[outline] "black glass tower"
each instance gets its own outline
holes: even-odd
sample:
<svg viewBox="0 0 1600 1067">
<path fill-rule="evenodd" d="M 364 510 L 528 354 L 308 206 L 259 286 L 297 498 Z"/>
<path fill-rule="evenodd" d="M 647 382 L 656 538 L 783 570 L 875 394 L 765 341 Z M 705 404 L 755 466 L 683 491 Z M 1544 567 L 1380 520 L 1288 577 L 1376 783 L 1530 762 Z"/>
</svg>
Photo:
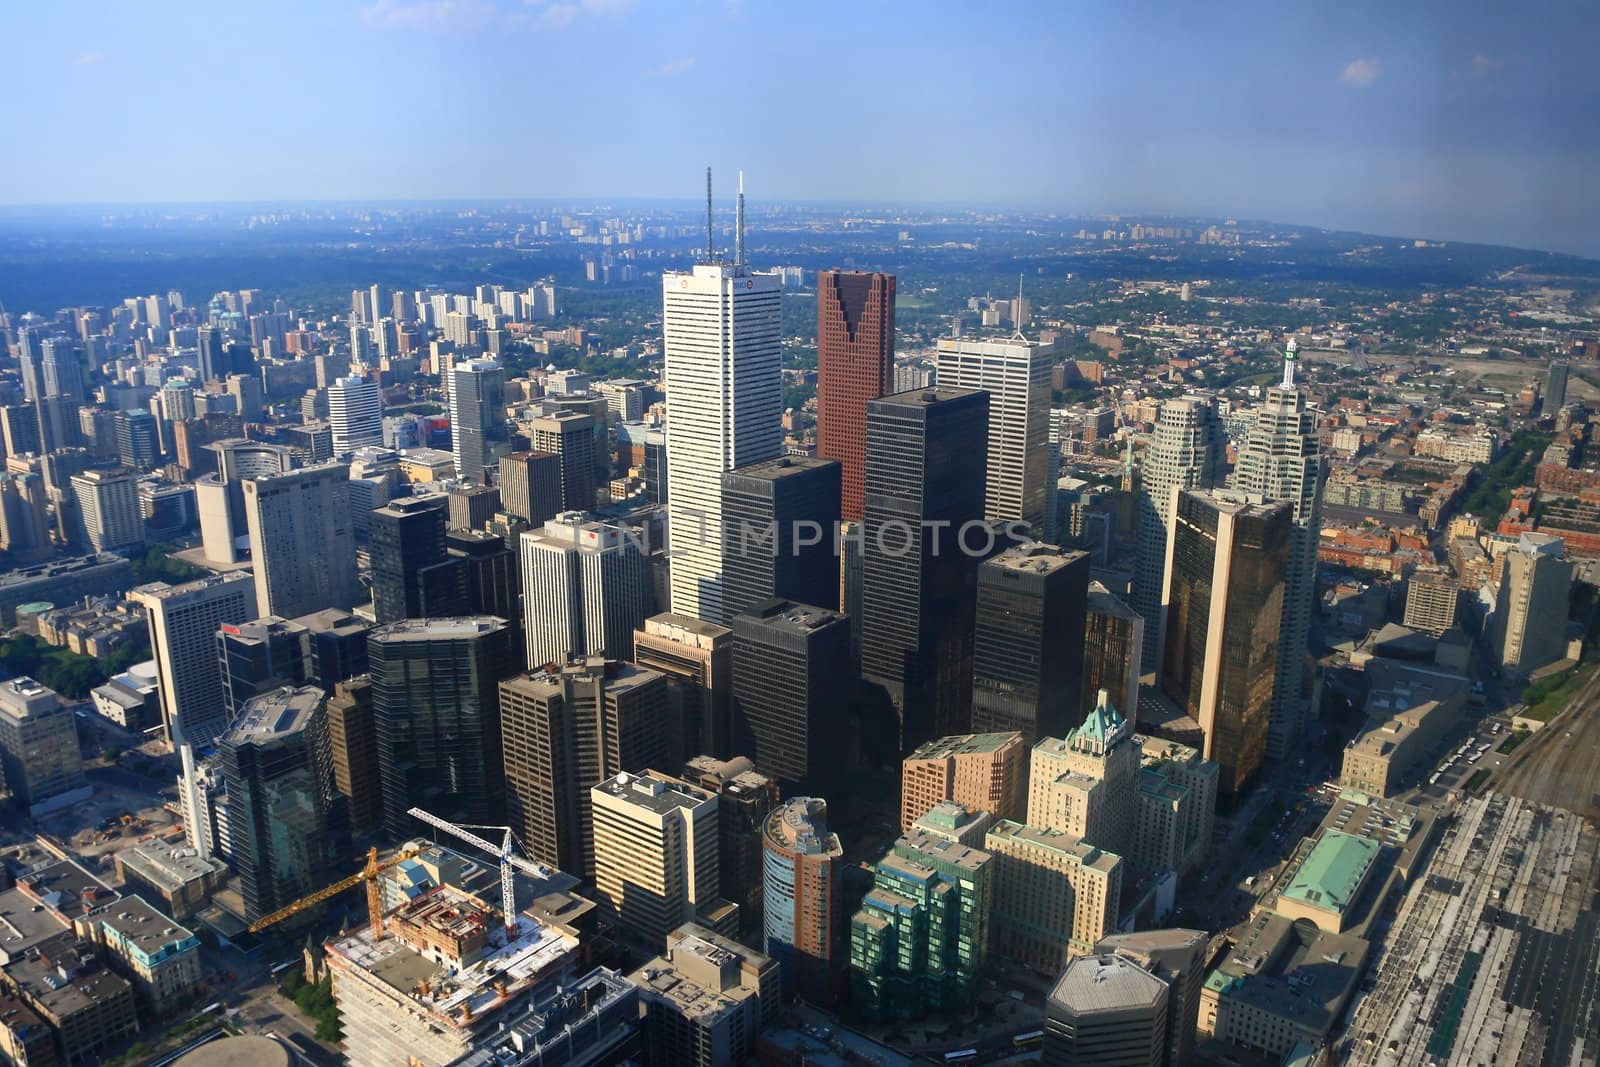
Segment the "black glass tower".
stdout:
<svg viewBox="0 0 1600 1067">
<path fill-rule="evenodd" d="M 883 692 L 895 710 L 898 748 L 903 752 L 934 736 L 968 732 L 971 712 L 973 636 L 978 564 L 993 551 L 992 527 L 984 523 L 989 397 L 984 391 L 936 387 L 899 393 L 867 402 L 866 494 L 862 527 L 862 676 Z"/>
<path fill-rule="evenodd" d="M 421 806 L 441 817 L 464 823 L 492 824 L 504 818 L 499 682 L 515 670 L 514 638 L 506 621 L 487 615 L 395 622 L 374 628 L 369 639 L 369 666 L 377 731 L 385 827 L 398 837 L 417 829 L 406 813 L 411 806 Z"/>
<path fill-rule="evenodd" d="M 838 765 L 838 747 L 846 729 L 844 715 L 849 697 L 850 635 L 848 619 L 837 611 L 775 597 L 752 605 L 730 621 L 733 632 L 733 751 L 751 758 L 761 772 L 786 784 L 818 785 L 829 769 Z"/>
<path fill-rule="evenodd" d="M 978 569 L 972 731 L 979 733 L 1021 731 L 1028 746 L 1041 737 L 1062 738 L 1082 722 L 1085 710 L 1080 703 L 1084 655 L 1086 604 L 1090 562 L 1088 554 L 1038 543 L 1011 548 L 984 562 Z"/>
<path fill-rule="evenodd" d="M 369 537 L 375 619 L 379 624 L 408 619 L 460 614 L 466 611 L 459 567 L 449 557 L 446 540 L 447 499 L 442 495 L 398 499 L 372 511 L 369 518 Z"/>
<path fill-rule="evenodd" d="M 228 731 L 218 741 L 221 767 L 228 791 L 232 865 L 238 871 L 247 919 L 253 921 L 346 876 L 352 866 L 347 799 L 336 790 L 324 694 L 315 687 L 288 687 L 270 691 L 247 702 Z"/>
<path fill-rule="evenodd" d="M 232 724 L 250 699 L 282 686 L 297 686 L 308 683 L 311 664 L 307 630 L 298 623 L 273 616 L 269 616 L 244 623 L 223 625 L 216 633 L 219 669 L 221 676 L 227 721 Z"/>
<path fill-rule="evenodd" d="M 835 526 L 840 519 L 841 465 L 837 461 L 798 456 L 786 456 L 738 468 L 722 475 L 724 534 L 723 611 L 729 620 L 746 608 L 774 597 L 809 602 L 823 599 L 823 594 L 838 590 L 839 564 L 835 549 Z"/>
</svg>

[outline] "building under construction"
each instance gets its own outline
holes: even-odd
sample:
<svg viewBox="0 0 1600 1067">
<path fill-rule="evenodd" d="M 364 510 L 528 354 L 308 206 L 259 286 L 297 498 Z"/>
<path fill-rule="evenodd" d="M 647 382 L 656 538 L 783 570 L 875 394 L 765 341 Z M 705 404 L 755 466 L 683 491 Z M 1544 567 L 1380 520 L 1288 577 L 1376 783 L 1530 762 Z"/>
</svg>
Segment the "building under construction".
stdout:
<svg viewBox="0 0 1600 1067">
<path fill-rule="evenodd" d="M 578 955 L 578 939 L 570 933 L 519 914 L 509 927 L 496 906 L 448 884 L 434 887 L 385 915 L 381 936 L 370 925 L 327 944 L 326 955 L 344 1033 L 344 1051 L 352 1067 L 392 1067 L 396 1064 L 445 1065 L 466 1054 L 482 1037 L 535 994 L 570 976 Z"/>
</svg>

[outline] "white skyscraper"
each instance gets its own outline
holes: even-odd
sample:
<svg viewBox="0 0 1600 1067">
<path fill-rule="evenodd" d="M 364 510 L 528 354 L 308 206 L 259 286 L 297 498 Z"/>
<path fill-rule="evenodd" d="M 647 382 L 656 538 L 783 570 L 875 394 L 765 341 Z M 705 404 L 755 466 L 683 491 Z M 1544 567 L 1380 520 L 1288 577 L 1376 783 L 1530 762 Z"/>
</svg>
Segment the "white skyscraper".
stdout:
<svg viewBox="0 0 1600 1067">
<path fill-rule="evenodd" d="M 676 613 L 719 623 L 722 617 L 722 472 L 782 455 L 782 416 L 780 281 L 776 275 L 752 272 L 743 260 L 742 193 L 738 245 L 734 262 L 705 262 L 686 272 L 666 272 L 663 278 L 667 421 L 668 540 L 671 551 L 671 609 Z"/>
<path fill-rule="evenodd" d="M 335 379 L 328 389 L 329 418 L 334 454 L 338 457 L 346 456 L 357 448 L 367 446 L 381 447 L 383 442 L 381 393 L 378 384 L 357 373 Z"/>
<path fill-rule="evenodd" d="M 991 520 L 1028 522 L 1036 537 L 1049 537 L 1047 495 L 1055 491 L 1050 482 L 1049 428 L 1051 396 L 1051 372 L 1056 346 L 1015 337 L 1007 339 L 951 338 L 938 340 L 937 381 L 942 386 L 984 390 L 990 393 L 985 517 Z"/>
<path fill-rule="evenodd" d="M 133 473 L 126 470 L 107 471 L 91 470 L 71 476 L 70 483 L 89 546 L 96 553 L 144 542 L 143 522 Z"/>
<path fill-rule="evenodd" d="M 240 624 L 258 617 L 254 584 L 247 573 L 237 572 L 211 576 L 177 586 L 159 582 L 135 588 L 129 598 L 146 610 L 153 658 L 156 664 L 163 725 L 174 748 L 184 741 L 194 745 L 208 744 L 226 729 L 226 706 L 218 661 L 216 633 L 220 626 Z"/>
<path fill-rule="evenodd" d="M 244 480 L 242 487 L 257 599 L 262 614 L 293 618 L 332 607 L 349 608 L 361 598 L 356 568 L 353 521 L 350 508 L 349 469 L 346 463 L 330 462 L 278 474 Z"/>
<path fill-rule="evenodd" d="M 522 572 L 528 665 L 535 670 L 546 663 L 564 663 L 568 654 L 600 655 L 625 661 L 633 656 L 633 631 L 643 627 L 646 610 L 646 582 L 644 558 L 622 528 L 591 520 L 580 512 L 565 512 L 546 523 L 542 531 L 522 534 Z"/>
<path fill-rule="evenodd" d="M 1141 480 L 1138 501 L 1137 547 L 1131 605 L 1144 621 L 1143 664 L 1159 664 L 1163 639 L 1163 586 L 1167 542 L 1171 531 L 1172 489 L 1207 489 L 1215 487 L 1222 474 L 1224 435 L 1210 397 L 1186 396 L 1162 403 L 1152 444 L 1146 449 L 1140 470 Z"/>
<path fill-rule="evenodd" d="M 1306 394 L 1294 386 L 1296 343 L 1291 337 L 1285 355 L 1285 374 L 1281 384 L 1270 389 L 1237 458 L 1234 483 L 1239 490 L 1292 504 L 1293 515 L 1270 731 L 1267 744 L 1268 755 L 1277 760 L 1290 755 L 1301 740 L 1309 702 L 1302 697 L 1309 630 L 1316 601 L 1315 580 L 1320 533 L 1320 507 L 1326 467 L 1318 447 L 1314 414 L 1307 406 Z"/>
</svg>

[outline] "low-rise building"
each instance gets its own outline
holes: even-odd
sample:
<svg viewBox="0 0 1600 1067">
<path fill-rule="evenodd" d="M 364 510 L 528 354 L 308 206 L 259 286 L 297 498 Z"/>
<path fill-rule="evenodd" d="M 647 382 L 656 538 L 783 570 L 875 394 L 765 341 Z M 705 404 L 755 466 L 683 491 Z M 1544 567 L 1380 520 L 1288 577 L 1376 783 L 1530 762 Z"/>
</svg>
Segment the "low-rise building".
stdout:
<svg viewBox="0 0 1600 1067">
<path fill-rule="evenodd" d="M 1327 933 L 1340 933 L 1347 927 L 1359 898 L 1373 876 L 1381 848 L 1372 840 L 1337 831 L 1323 833 L 1303 861 L 1298 865 L 1288 883 L 1280 889 L 1275 906 L 1277 913 L 1289 919 L 1308 919 Z"/>
<path fill-rule="evenodd" d="M 974 848 L 983 848 L 986 832 L 995 822 L 994 816 L 986 811 L 976 811 L 957 801 L 947 800 L 936 804 L 913 824 L 912 830 Z"/>
<path fill-rule="evenodd" d="M 629 977 L 640 992 L 645 1028 L 645 1061 L 684 1067 L 732 1067 L 745 1061 L 759 1032 L 778 1007 L 780 981 L 779 968 L 773 960 L 707 928 L 693 923 L 681 926 L 667 936 L 665 954 L 651 960 Z"/>
<path fill-rule="evenodd" d="M 1430 429 L 1418 434 L 1414 442 L 1413 453 L 1419 457 L 1437 457 L 1452 463 L 1471 464 L 1487 464 L 1493 462 L 1498 449 L 1498 440 L 1491 430 L 1479 429 L 1465 433 L 1452 433 L 1443 429 Z"/>
<path fill-rule="evenodd" d="M 1344 749 L 1339 785 L 1384 798 L 1409 786 L 1409 772 L 1427 757 L 1437 743 L 1458 723 L 1468 702 L 1469 681 L 1459 675 L 1374 661 L 1365 668 L 1374 681 L 1366 703 L 1368 722 Z"/>
<path fill-rule="evenodd" d="M 163 1015 L 192 999 L 202 979 L 199 939 L 191 931 L 163 915 L 139 897 L 125 897 L 98 914 L 99 938 L 111 954 L 116 968 L 132 982 L 141 1002 L 157 1015 Z"/>
<path fill-rule="evenodd" d="M 1208 975 L 1201 996 L 1198 1029 L 1200 1035 L 1247 1047 L 1281 1059 L 1298 1044 L 1323 1045 L 1348 1004 L 1363 970 L 1369 947 L 1367 941 L 1349 934 L 1323 932 L 1312 922 L 1300 922 L 1263 910 L 1248 924 L 1229 958 Z"/>
<path fill-rule="evenodd" d="M 130 666 L 127 670 L 112 677 L 91 691 L 91 701 L 98 714 L 126 730 L 141 731 L 160 722 L 159 682 L 155 660 L 148 660 Z"/>
<path fill-rule="evenodd" d="M 108 1058 L 134 1037 L 139 1027 L 132 985 L 97 959 L 92 948 L 68 931 L 38 944 L 20 958 L 11 960 L 0 974 L 5 987 L 55 1032 L 60 1054 L 66 1062 L 96 1062 Z"/>
<path fill-rule="evenodd" d="M 62 604 L 85 597 L 121 593 L 133 586 L 132 566 L 128 559 L 114 554 L 96 554 L 64 559 L 13 569 L 0 577 L 0 627 L 16 626 L 18 605 L 39 602 Z"/>
<path fill-rule="evenodd" d="M 131 846 L 117 853 L 114 862 L 118 874 L 127 889 L 163 909 L 177 920 L 184 920 L 203 909 L 214 893 L 226 884 L 229 868 L 220 860 L 202 855 L 194 848 L 157 839 Z"/>
<path fill-rule="evenodd" d="M 23 1000 L 9 993 L 0 992 L 0 1057 L 17 1067 L 53 1067 L 60 1062 L 53 1031 Z"/>
</svg>

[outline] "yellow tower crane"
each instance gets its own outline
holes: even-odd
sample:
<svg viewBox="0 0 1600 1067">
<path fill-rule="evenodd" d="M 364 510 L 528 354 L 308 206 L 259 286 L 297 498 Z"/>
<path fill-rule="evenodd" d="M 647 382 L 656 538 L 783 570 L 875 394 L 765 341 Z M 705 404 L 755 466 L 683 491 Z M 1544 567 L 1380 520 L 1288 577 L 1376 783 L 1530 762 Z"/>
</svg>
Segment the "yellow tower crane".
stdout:
<svg viewBox="0 0 1600 1067">
<path fill-rule="evenodd" d="M 340 894 L 361 883 L 365 883 L 370 922 L 374 941 L 383 937 L 383 912 L 381 894 L 377 879 L 380 872 L 419 855 L 425 849 L 421 847 L 402 850 L 390 859 L 379 862 L 377 848 L 369 848 L 366 865 L 363 870 L 293 902 L 253 922 L 248 928 L 251 933 L 255 933 Z"/>
</svg>

